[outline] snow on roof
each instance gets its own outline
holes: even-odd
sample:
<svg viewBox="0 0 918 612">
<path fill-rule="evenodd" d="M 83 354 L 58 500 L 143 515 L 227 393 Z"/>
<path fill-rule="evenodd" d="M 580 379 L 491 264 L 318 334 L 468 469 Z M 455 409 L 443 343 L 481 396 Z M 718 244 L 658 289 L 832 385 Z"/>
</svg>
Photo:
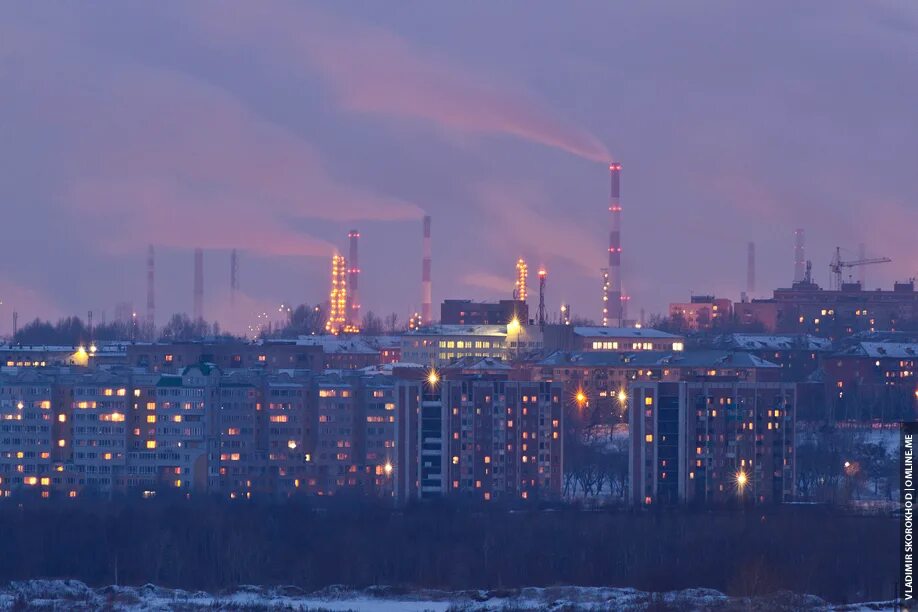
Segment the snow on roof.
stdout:
<svg viewBox="0 0 918 612">
<path fill-rule="evenodd" d="M 629 327 L 625 328 L 615 327 L 589 326 L 575 326 L 573 332 L 576 335 L 586 337 L 634 338 L 635 339 L 647 338 L 666 339 L 678 339 L 680 336 L 650 328 L 643 328 Z"/>
<path fill-rule="evenodd" d="M 707 349 L 684 351 L 640 351 L 636 352 L 590 351 L 568 353 L 560 351 L 553 353 L 540 362 L 539 366 L 606 367 L 657 367 L 666 366 L 680 368 L 699 367 L 773 368 L 780 367 L 773 363 L 746 352 L 725 350 Z"/>
<path fill-rule="evenodd" d="M 806 334 L 771 335 L 767 334 L 748 334 L 736 333 L 725 336 L 726 344 L 735 347 L 750 350 L 786 350 L 793 349 L 816 350 L 828 350 L 832 347 L 829 339 Z"/>
<path fill-rule="evenodd" d="M 490 336 L 505 337 L 507 334 L 507 325 L 468 325 L 446 324 L 444 325 L 433 325 L 409 332 L 402 337 L 417 336 Z"/>
<path fill-rule="evenodd" d="M 849 354 L 858 354 L 867 356 L 873 358 L 913 359 L 918 356 L 918 343 L 869 342 L 862 342 L 855 346 L 852 350 L 848 351 Z"/>
</svg>

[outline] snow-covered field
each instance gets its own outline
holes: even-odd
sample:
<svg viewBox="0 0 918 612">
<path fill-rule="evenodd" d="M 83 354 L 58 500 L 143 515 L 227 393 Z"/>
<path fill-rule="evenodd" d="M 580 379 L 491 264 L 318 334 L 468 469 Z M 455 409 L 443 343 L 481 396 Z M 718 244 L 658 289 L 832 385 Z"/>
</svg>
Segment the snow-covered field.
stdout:
<svg viewBox="0 0 918 612">
<path fill-rule="evenodd" d="M 113 586 L 93 589 L 81 582 L 69 580 L 34 580 L 11 583 L 0 589 L 0 610 L 115 610 L 119 611 L 164 610 L 194 611 L 199 610 L 289 610 L 377 612 L 476 612 L 510 610 L 515 612 L 542 610 L 571 612 L 610 610 L 634 611 L 647 610 L 833 610 L 850 612 L 893 610 L 892 602 L 831 606 L 816 596 L 784 593 L 754 598 L 731 598 L 715 590 L 695 589 L 663 593 L 651 593 L 624 588 L 565 587 L 531 588 L 497 591 L 463 591 L 407 590 L 384 587 L 356 590 L 340 587 L 330 587 L 317 592 L 307 593 L 295 587 L 275 587 L 267 588 L 247 586 L 219 593 L 195 592 L 153 586 L 131 587 Z"/>
</svg>

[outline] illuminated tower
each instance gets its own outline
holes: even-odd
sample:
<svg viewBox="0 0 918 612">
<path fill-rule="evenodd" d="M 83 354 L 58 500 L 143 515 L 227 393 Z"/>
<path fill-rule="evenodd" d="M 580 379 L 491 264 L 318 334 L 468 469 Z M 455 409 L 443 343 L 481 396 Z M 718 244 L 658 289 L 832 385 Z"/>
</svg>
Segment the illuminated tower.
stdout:
<svg viewBox="0 0 918 612">
<path fill-rule="evenodd" d="M 347 266 L 345 258 L 339 254 L 335 254 L 332 259 L 331 272 L 331 287 L 329 301 L 329 316 L 326 325 L 326 332 L 336 335 L 345 329 L 346 323 L 347 285 Z"/>
<path fill-rule="evenodd" d="M 194 321 L 203 320 L 203 250 L 197 247 L 194 252 L 194 277 L 193 300 L 193 315 Z"/>
<path fill-rule="evenodd" d="M 528 294 L 527 288 L 528 266 L 523 258 L 520 258 L 516 264 L 516 273 L 517 279 L 515 284 L 514 299 L 524 302 L 527 300 Z"/>
<path fill-rule="evenodd" d="M 609 165 L 611 182 L 609 210 L 611 223 L 610 230 L 608 260 L 608 283 L 603 284 L 609 288 L 604 293 L 603 307 L 604 311 L 603 322 L 604 326 L 612 325 L 618 327 L 623 326 L 622 280 L 621 267 L 621 223 L 620 182 L 621 164 L 614 162 Z"/>
<path fill-rule="evenodd" d="M 422 272 L 422 323 L 426 325 L 430 324 L 432 320 L 432 299 L 431 276 L 431 216 L 425 215 L 423 219 L 423 249 Z"/>
<path fill-rule="evenodd" d="M 538 318 L 539 328 L 543 330 L 546 323 L 545 300 L 545 290 L 546 286 L 547 272 L 544 268 L 540 268 L 538 273 L 539 283 L 539 295 Z"/>
<path fill-rule="evenodd" d="M 563 325 L 571 325 L 571 313 L 569 304 L 562 303 L 560 306 L 560 323 Z"/>
<path fill-rule="evenodd" d="M 361 234 L 355 229 L 348 232 L 349 246 L 348 269 L 347 290 L 348 294 L 347 313 L 347 319 L 349 326 L 356 329 L 361 325 L 361 317 L 359 296 L 358 289 L 358 279 L 360 271 L 358 261 L 358 241 Z"/>
<path fill-rule="evenodd" d="M 794 282 L 801 282 L 805 280 L 805 234 L 804 229 L 798 229 L 795 231 L 794 270 Z"/>
<path fill-rule="evenodd" d="M 602 299 L 603 303 L 602 314 L 602 326 L 608 326 L 610 314 L 609 308 L 610 290 L 610 281 L 608 268 L 603 268 L 600 270 L 602 281 Z"/>
</svg>

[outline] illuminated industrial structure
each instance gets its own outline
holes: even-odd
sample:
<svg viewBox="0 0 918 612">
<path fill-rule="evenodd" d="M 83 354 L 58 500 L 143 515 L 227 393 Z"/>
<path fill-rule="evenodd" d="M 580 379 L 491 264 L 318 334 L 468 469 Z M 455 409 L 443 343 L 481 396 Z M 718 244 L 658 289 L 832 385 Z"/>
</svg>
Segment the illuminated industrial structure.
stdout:
<svg viewBox="0 0 918 612">
<path fill-rule="evenodd" d="M 610 325 L 620 327 L 624 325 L 621 262 L 621 221 L 620 184 L 621 164 L 614 162 L 609 165 L 610 173 L 610 201 L 609 206 L 611 226 L 610 230 L 608 260 L 608 281 L 604 282 L 603 307 L 603 325 Z"/>
<path fill-rule="evenodd" d="M 602 279 L 602 299 L 603 303 L 602 314 L 602 326 L 609 326 L 609 317 L 610 281 L 608 268 L 602 268 L 600 271 Z"/>
<path fill-rule="evenodd" d="M 795 233 L 794 266 L 794 283 L 799 283 L 804 281 L 805 277 L 805 234 L 804 229 L 796 229 Z"/>
<path fill-rule="evenodd" d="M 562 303 L 559 310 L 560 316 L 559 321 L 561 325 L 571 325 L 571 308 L 570 304 Z"/>
<path fill-rule="evenodd" d="M 339 254 L 335 254 L 332 259 L 331 272 L 331 287 L 329 299 L 329 315 L 326 325 L 326 332 L 336 335 L 344 331 L 347 324 L 347 267 L 345 258 Z"/>
<path fill-rule="evenodd" d="M 358 254 L 358 242 L 360 235 L 356 229 L 348 232 L 349 246 L 347 290 L 347 311 L 346 318 L 349 325 L 354 328 L 359 328 L 361 321 L 361 307 L 358 288 L 360 272 Z"/>
<path fill-rule="evenodd" d="M 545 295 L 547 272 L 544 268 L 541 268 L 538 273 L 539 281 L 539 302 L 537 319 L 540 329 L 544 330 L 546 322 Z"/>
<path fill-rule="evenodd" d="M 527 300 L 528 292 L 527 288 L 528 270 L 528 266 L 523 258 L 519 258 L 516 264 L 516 280 L 514 293 L 513 295 L 515 300 L 524 302 Z"/>
</svg>

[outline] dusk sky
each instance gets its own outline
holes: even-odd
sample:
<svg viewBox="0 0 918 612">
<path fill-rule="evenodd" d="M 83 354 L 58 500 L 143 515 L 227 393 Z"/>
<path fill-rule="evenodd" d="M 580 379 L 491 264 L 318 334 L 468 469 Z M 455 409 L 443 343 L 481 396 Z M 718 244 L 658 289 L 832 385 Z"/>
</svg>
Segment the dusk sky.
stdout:
<svg viewBox="0 0 918 612">
<path fill-rule="evenodd" d="M 361 231 L 361 292 L 364 311 L 406 315 L 420 307 L 421 215 L 432 214 L 434 314 L 443 298 L 510 298 L 514 261 L 520 256 L 549 270 L 548 309 L 570 301 L 575 315 L 598 318 L 608 231 L 608 161 L 622 162 L 624 288 L 632 297 L 629 314 L 664 312 L 668 303 L 704 292 L 735 299 L 745 287 L 746 242 L 758 244 L 758 297 L 793 280 L 793 228 L 804 227 L 817 283 L 828 285 L 828 263 L 837 244 L 853 259 L 863 241 L 870 256 L 891 256 L 893 263 L 869 268 L 869 286 L 885 286 L 918 274 L 914 234 L 918 225 L 918 3 L 902 2 L 611 2 L 301 3 L 297 2 L 7 3 L 0 6 L 0 191 L 5 255 L 0 270 L 0 334 L 11 330 L 13 309 L 23 323 L 34 318 L 107 312 L 125 300 L 144 311 L 146 245 L 157 247 L 157 320 L 192 307 L 192 248 L 205 249 L 205 314 L 234 329 L 277 304 L 327 300 L 330 256 L 353 226 Z M 240 248 L 243 306 L 233 319 L 228 315 L 229 254 Z"/>
</svg>

